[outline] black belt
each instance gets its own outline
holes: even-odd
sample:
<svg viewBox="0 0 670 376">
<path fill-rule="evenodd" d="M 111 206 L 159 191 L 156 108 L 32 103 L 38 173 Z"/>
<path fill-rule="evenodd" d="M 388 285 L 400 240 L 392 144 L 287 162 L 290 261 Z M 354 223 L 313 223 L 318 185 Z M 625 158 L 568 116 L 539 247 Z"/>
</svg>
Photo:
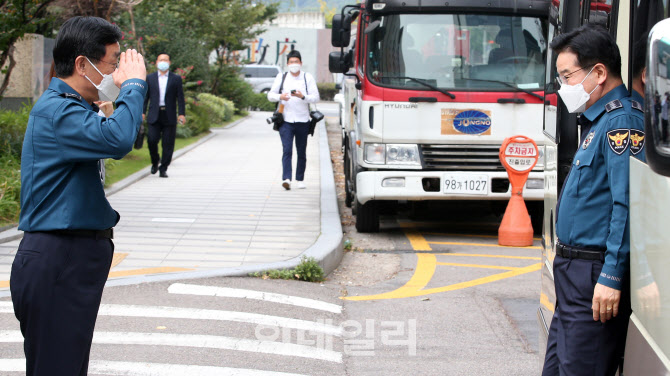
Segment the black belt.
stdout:
<svg viewBox="0 0 670 376">
<path fill-rule="evenodd" d="M 164 111 L 166 110 L 166 106 L 159 106 L 159 110 Z"/>
<path fill-rule="evenodd" d="M 60 235 L 82 237 L 87 237 L 99 239 L 102 238 L 109 239 L 113 239 L 113 230 L 114 229 L 110 228 L 105 230 L 86 230 L 80 229 L 72 230 L 68 229 L 60 230 L 45 231 L 45 233 Z"/>
<path fill-rule="evenodd" d="M 556 247 L 556 255 L 560 256 L 564 258 L 572 259 L 595 260 L 599 260 L 602 262 L 604 262 L 605 249 L 601 250 L 590 248 L 578 247 L 566 245 L 561 243 L 562 242 L 557 242 Z"/>
</svg>

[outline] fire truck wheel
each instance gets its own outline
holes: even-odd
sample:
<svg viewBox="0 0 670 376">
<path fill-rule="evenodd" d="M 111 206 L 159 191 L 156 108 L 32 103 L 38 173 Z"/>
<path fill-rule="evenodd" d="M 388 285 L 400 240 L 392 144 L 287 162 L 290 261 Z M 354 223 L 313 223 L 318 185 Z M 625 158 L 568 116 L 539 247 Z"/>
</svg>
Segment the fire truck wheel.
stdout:
<svg viewBox="0 0 670 376">
<path fill-rule="evenodd" d="M 343 167 L 344 171 L 345 195 L 345 206 L 351 209 L 353 201 L 353 194 L 350 183 L 351 176 L 350 169 L 350 163 L 348 154 L 348 150 L 345 151 Z"/>
<path fill-rule="evenodd" d="M 379 232 L 379 214 L 378 203 L 374 201 L 369 201 L 365 204 L 361 204 L 356 200 L 356 228 L 359 233 L 364 233 Z"/>
</svg>

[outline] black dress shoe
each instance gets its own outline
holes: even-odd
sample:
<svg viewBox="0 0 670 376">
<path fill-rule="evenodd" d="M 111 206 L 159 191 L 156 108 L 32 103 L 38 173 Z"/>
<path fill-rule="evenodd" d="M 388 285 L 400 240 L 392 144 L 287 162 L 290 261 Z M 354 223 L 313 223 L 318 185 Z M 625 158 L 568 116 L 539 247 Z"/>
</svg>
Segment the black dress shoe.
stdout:
<svg viewBox="0 0 670 376">
<path fill-rule="evenodd" d="M 155 174 L 158 170 L 158 166 L 156 165 L 152 165 L 151 170 L 151 174 Z"/>
<path fill-rule="evenodd" d="M 159 175 L 162 178 L 168 178 L 168 176 L 166 172 L 165 171 L 161 171 Z"/>
</svg>

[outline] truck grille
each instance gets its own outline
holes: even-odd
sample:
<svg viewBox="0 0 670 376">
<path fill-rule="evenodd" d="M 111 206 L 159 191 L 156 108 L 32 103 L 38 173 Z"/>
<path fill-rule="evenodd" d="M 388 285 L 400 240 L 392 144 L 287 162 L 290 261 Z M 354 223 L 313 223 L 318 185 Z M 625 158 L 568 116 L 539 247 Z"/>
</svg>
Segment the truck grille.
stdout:
<svg viewBox="0 0 670 376">
<path fill-rule="evenodd" d="M 441 145 L 425 144 L 420 146 L 424 169 L 433 170 L 449 170 L 472 171 L 504 171 L 504 168 L 500 162 L 499 157 L 499 146 L 495 145 Z"/>
</svg>

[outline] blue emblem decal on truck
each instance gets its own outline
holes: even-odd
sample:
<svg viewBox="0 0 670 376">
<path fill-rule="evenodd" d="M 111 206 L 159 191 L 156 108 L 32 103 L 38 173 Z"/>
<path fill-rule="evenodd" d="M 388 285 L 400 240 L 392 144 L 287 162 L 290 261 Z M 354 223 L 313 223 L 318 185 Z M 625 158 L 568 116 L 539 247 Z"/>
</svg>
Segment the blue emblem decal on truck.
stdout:
<svg viewBox="0 0 670 376">
<path fill-rule="evenodd" d="M 481 134 L 487 132 L 491 126 L 491 120 L 490 116 L 483 112 L 475 110 L 467 110 L 457 114 L 453 120 L 454 129 L 461 133 L 470 134 Z"/>
</svg>

